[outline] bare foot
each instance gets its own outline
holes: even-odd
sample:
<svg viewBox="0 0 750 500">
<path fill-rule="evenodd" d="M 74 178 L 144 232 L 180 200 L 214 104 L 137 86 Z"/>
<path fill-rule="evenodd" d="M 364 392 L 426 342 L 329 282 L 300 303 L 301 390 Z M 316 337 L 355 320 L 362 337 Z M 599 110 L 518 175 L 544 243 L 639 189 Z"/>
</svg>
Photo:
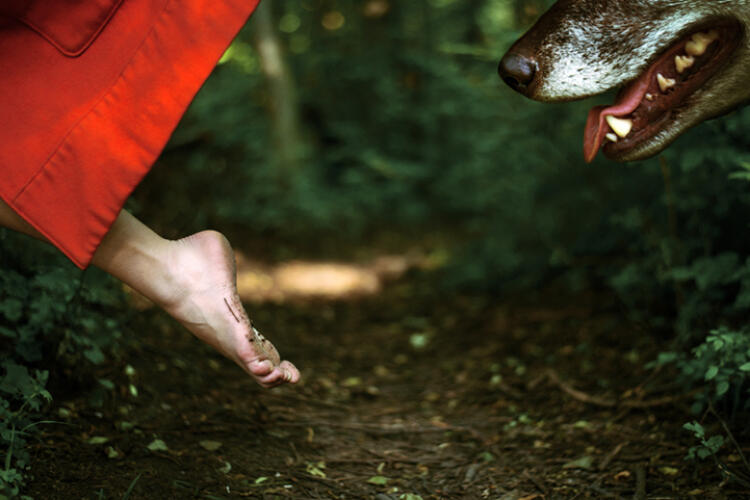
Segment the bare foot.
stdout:
<svg viewBox="0 0 750 500">
<path fill-rule="evenodd" d="M 287 382 L 296 383 L 300 377 L 299 371 L 291 362 L 281 360 L 276 348 L 253 327 L 239 298 L 236 287 L 236 275 L 234 255 L 230 245 L 223 235 L 214 231 L 205 231 L 170 243 L 168 268 L 171 280 L 170 293 L 157 303 L 195 335 L 233 361 L 265 387 L 273 387 Z"/>
</svg>

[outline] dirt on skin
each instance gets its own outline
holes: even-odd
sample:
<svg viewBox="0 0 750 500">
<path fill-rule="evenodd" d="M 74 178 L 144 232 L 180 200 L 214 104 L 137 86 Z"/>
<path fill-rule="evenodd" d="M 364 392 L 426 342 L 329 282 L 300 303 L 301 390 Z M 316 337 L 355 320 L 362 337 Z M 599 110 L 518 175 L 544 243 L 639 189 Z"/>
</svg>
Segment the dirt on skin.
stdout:
<svg viewBox="0 0 750 500">
<path fill-rule="evenodd" d="M 23 492 L 37 499 L 402 499 L 493 499 L 512 500 L 593 498 L 750 498 L 750 492 L 722 478 L 715 464 L 684 461 L 687 448 L 697 443 L 683 427 L 693 399 L 682 396 L 667 374 L 645 371 L 642 364 L 668 345 L 624 320 L 614 299 L 600 293 L 562 294 L 553 290 L 514 298 L 466 297 L 444 294 L 419 277 L 410 276 L 374 297 L 349 301 L 251 306 L 254 323 L 303 371 L 300 385 L 266 391 L 257 386 L 232 363 L 223 359 L 160 313 L 148 310 L 134 320 L 132 338 L 119 361 L 100 369 L 95 376 L 115 385 L 58 392 L 49 418 L 66 423 L 46 425 L 32 449 L 32 478 Z M 719 458 L 730 467 L 743 471 L 742 457 L 726 446 Z"/>
</svg>

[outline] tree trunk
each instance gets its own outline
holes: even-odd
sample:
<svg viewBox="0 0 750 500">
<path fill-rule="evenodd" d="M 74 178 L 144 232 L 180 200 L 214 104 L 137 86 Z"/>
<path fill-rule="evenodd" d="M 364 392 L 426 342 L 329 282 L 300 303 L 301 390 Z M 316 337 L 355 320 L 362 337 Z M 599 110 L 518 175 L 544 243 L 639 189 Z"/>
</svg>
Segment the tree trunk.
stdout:
<svg viewBox="0 0 750 500">
<path fill-rule="evenodd" d="M 305 150 L 301 132 L 298 101 L 296 95 L 295 82 L 275 28 L 272 6 L 274 2 L 267 0 L 261 2 L 252 17 L 253 33 L 253 43 L 260 59 L 261 69 L 267 80 L 273 144 L 275 151 L 273 156 L 277 162 L 282 177 L 293 173 L 299 166 Z"/>
</svg>

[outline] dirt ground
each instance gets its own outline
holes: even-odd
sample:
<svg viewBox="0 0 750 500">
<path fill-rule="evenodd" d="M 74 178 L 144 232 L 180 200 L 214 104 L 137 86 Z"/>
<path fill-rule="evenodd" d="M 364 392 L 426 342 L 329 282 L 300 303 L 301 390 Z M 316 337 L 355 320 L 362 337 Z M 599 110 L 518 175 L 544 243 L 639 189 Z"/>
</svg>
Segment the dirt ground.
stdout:
<svg viewBox="0 0 750 500">
<path fill-rule="evenodd" d="M 253 320 L 304 373 L 300 386 L 265 391 L 157 311 L 147 311 L 133 319 L 131 338 L 119 361 L 96 371 L 100 384 L 56 393 L 51 418 L 64 423 L 47 425 L 33 448 L 32 478 L 25 492 L 37 499 L 361 499 L 494 499 L 511 500 L 597 498 L 750 498 L 750 492 L 722 479 L 714 463 L 696 465 L 683 459 L 694 438 L 682 428 L 692 399 L 673 397 L 678 392 L 667 376 L 642 370 L 641 366 L 665 346 L 623 319 L 613 298 L 594 292 L 569 296 L 552 290 L 511 298 L 447 296 L 413 273 L 374 297 L 348 301 L 252 305 Z M 739 457 L 728 449 L 721 460 L 740 469 Z"/>
</svg>

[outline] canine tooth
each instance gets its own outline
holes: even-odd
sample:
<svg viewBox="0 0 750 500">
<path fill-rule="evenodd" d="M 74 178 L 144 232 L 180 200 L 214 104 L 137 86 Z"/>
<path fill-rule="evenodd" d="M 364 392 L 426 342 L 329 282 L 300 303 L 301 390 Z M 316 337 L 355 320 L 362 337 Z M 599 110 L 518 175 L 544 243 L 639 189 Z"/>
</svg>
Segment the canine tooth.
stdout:
<svg viewBox="0 0 750 500">
<path fill-rule="evenodd" d="M 625 138 L 629 134 L 631 130 L 633 125 L 633 121 L 629 119 L 618 118 L 612 115 L 607 115 L 606 120 L 608 124 L 615 134 L 621 138 Z"/>
<path fill-rule="evenodd" d="M 675 58 L 675 63 L 676 69 L 679 74 L 683 73 L 685 69 L 692 67 L 695 62 L 695 57 L 688 55 L 676 55 Z"/>
<path fill-rule="evenodd" d="M 645 99 L 649 101 L 654 101 L 654 97 L 653 94 L 649 93 L 646 93 L 645 95 Z"/>
<path fill-rule="evenodd" d="M 676 80 L 669 78 L 664 77 L 661 73 L 657 73 L 657 81 L 661 91 L 665 93 L 676 84 Z"/>
<path fill-rule="evenodd" d="M 606 139 L 614 143 L 615 143 L 618 141 L 618 137 L 616 134 L 612 133 L 607 133 L 605 136 Z"/>
<path fill-rule="evenodd" d="M 718 32 L 711 30 L 706 33 L 702 32 L 696 33 L 691 37 L 691 40 L 686 43 L 685 49 L 688 54 L 692 56 L 700 56 L 704 54 L 709 45 L 719 38 Z"/>
</svg>

